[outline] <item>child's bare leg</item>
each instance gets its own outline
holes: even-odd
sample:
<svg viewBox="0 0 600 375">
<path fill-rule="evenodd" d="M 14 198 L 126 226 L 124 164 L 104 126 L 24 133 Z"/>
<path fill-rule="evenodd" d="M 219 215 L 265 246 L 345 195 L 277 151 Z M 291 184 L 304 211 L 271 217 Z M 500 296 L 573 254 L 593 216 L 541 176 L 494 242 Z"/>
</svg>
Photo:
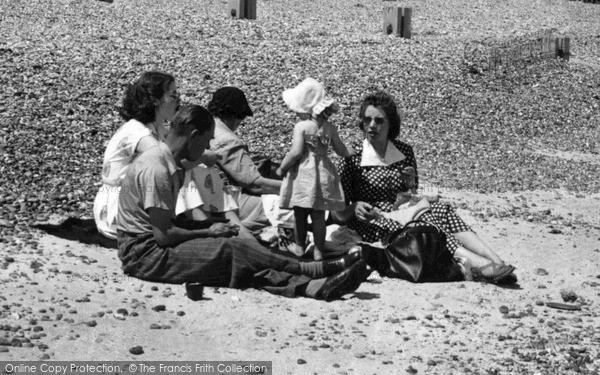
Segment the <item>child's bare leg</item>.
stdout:
<svg viewBox="0 0 600 375">
<path fill-rule="evenodd" d="M 313 210 L 310 215 L 312 222 L 312 226 L 315 246 L 314 251 L 314 260 L 322 260 L 325 247 L 326 232 L 325 211 L 317 210 Z"/>
<path fill-rule="evenodd" d="M 295 220 L 295 241 L 297 249 L 296 253 L 301 248 L 303 254 L 306 248 L 306 240 L 308 228 L 308 224 L 307 221 L 309 210 L 301 207 L 293 207 L 294 214 Z"/>
</svg>

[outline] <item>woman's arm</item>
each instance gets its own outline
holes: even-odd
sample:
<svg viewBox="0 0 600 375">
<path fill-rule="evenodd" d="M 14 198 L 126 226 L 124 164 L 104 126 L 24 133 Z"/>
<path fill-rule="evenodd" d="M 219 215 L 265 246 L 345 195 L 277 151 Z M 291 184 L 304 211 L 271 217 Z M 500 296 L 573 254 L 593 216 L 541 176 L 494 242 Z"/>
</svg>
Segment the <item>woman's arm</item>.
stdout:
<svg viewBox="0 0 600 375">
<path fill-rule="evenodd" d="M 304 127 L 301 123 L 297 123 L 294 129 L 292 144 L 290 151 L 287 153 L 276 172 L 278 176 L 283 176 L 287 170 L 297 163 L 300 159 L 302 155 L 304 148 Z"/>
</svg>

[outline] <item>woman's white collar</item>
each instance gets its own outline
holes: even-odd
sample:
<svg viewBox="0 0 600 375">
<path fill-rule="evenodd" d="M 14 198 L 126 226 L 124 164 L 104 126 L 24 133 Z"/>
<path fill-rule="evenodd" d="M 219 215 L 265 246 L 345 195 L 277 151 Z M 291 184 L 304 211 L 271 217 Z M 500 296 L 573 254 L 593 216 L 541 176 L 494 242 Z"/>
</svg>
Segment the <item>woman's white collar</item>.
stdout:
<svg viewBox="0 0 600 375">
<path fill-rule="evenodd" d="M 381 158 L 369 141 L 366 138 L 363 142 L 363 146 L 362 155 L 360 166 L 362 167 L 371 166 L 388 166 L 403 160 L 407 157 L 394 146 L 392 142 L 388 141 L 386 149 L 385 157 Z"/>
</svg>

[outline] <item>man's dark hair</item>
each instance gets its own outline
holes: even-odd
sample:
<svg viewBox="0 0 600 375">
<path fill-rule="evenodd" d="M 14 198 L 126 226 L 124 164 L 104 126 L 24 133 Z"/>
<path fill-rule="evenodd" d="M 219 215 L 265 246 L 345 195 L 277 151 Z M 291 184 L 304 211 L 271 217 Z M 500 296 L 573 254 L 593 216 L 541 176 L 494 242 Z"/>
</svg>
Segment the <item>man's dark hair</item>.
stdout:
<svg viewBox="0 0 600 375">
<path fill-rule="evenodd" d="M 199 105 L 189 105 L 181 108 L 176 114 L 172 120 L 171 123 L 170 131 L 179 136 L 189 136 L 193 130 L 198 130 L 199 134 L 203 134 L 211 129 L 214 124 L 214 118 L 205 108 Z"/>
</svg>

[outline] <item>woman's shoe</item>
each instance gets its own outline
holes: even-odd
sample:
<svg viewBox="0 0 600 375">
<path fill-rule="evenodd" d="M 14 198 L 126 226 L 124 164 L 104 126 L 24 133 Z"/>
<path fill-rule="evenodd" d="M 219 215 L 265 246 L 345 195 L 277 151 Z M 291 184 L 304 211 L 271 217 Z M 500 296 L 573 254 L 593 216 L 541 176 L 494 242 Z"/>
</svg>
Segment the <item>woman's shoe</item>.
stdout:
<svg viewBox="0 0 600 375">
<path fill-rule="evenodd" d="M 510 285 L 515 284 L 518 282 L 518 278 L 517 277 L 514 273 L 511 273 L 506 276 L 506 277 L 500 279 L 495 283 L 498 285 Z"/>
<path fill-rule="evenodd" d="M 478 281 L 491 283 L 496 284 L 511 275 L 515 269 L 515 267 L 509 265 L 490 262 L 490 263 L 478 268 L 471 268 L 471 272 L 473 281 Z M 487 275 L 483 274 L 484 269 L 485 270 L 489 268 L 493 271 Z"/>
</svg>

